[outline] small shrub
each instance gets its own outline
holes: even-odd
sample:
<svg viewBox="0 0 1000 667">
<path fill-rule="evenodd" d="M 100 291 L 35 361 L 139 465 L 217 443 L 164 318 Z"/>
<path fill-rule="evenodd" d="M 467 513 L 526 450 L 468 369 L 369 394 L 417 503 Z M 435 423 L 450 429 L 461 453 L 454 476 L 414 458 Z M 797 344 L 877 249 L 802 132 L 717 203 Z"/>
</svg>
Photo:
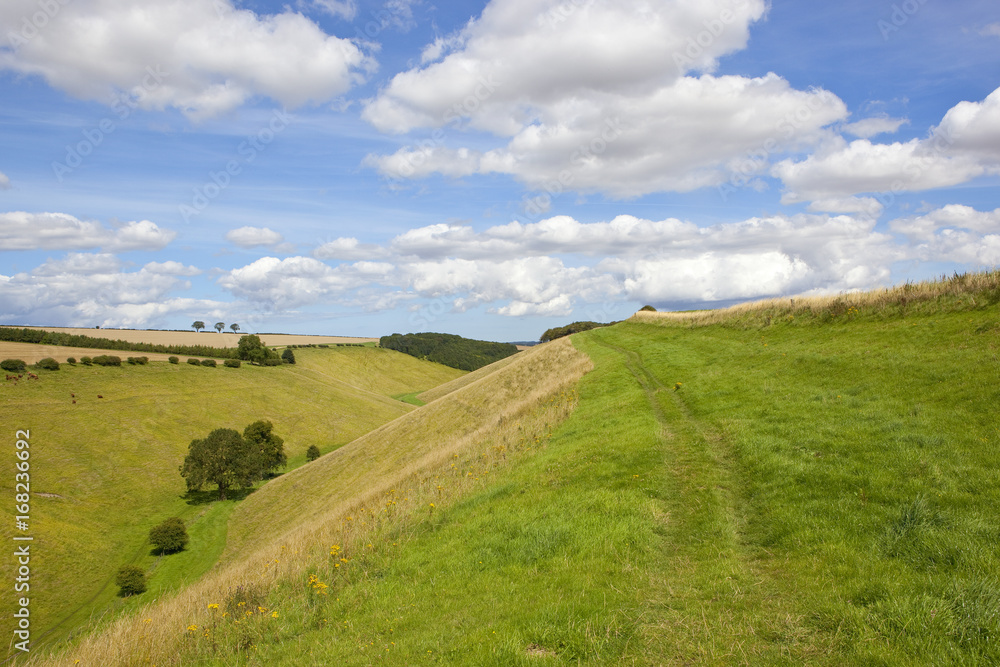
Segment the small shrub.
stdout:
<svg viewBox="0 0 1000 667">
<path fill-rule="evenodd" d="M 92 364 L 92 358 L 88 356 L 82 356 L 80 360 L 80 363 L 86 366 L 91 366 Z"/>
<path fill-rule="evenodd" d="M 55 371 L 59 370 L 60 364 L 53 358 L 44 358 L 36 363 L 34 367 L 41 369 Z"/>
<path fill-rule="evenodd" d="M 231 359 L 226 359 L 223 363 L 225 367 L 236 368 L 241 368 L 241 363 L 239 360 Z"/>
<path fill-rule="evenodd" d="M 188 358 L 186 363 L 193 365 L 200 365 L 200 361 L 198 359 L 194 358 Z"/>
<path fill-rule="evenodd" d="M 154 547 L 162 553 L 174 553 L 184 549 L 189 540 L 183 520 L 177 517 L 167 519 L 150 530 L 149 538 Z"/>
<path fill-rule="evenodd" d="M 320 457 L 321 453 L 318 447 L 314 444 L 310 445 L 306 452 L 306 457 L 309 462 L 313 461 Z"/>
<path fill-rule="evenodd" d="M 649 312 L 657 312 L 656 308 L 650 305 L 644 305 L 641 309 L 640 307 L 640 312 L 644 311 Z"/>
<path fill-rule="evenodd" d="M 135 357 L 127 357 L 126 362 L 130 365 L 134 365 L 137 363 Z"/>
<path fill-rule="evenodd" d="M 122 362 L 121 357 L 110 355 L 99 355 L 92 359 L 93 363 L 102 366 L 121 366 Z"/>
<path fill-rule="evenodd" d="M 179 364 L 179 360 L 178 357 L 174 356 L 169 356 L 168 360 L 170 364 Z"/>
<path fill-rule="evenodd" d="M 279 366 L 283 364 L 282 360 L 278 358 L 269 358 L 262 361 L 261 364 L 263 366 Z"/>
<path fill-rule="evenodd" d="M 116 583 L 120 589 L 120 595 L 125 596 L 140 594 L 146 591 L 146 573 L 139 567 L 132 565 L 123 565 L 118 571 L 116 578 Z"/>
<path fill-rule="evenodd" d="M 217 363 L 215 359 L 205 359 L 201 361 L 201 365 L 203 366 L 210 367 L 216 367 Z"/>
<path fill-rule="evenodd" d="M 26 363 L 19 359 L 4 359 L 0 364 L 0 369 L 10 372 L 16 373 L 20 373 L 26 370 Z"/>
<path fill-rule="evenodd" d="M 286 348 L 281 356 L 282 362 L 290 364 L 295 364 L 295 356 L 291 349 L 292 348 Z"/>
<path fill-rule="evenodd" d="M 67 363 L 69 363 L 71 365 L 75 365 L 77 362 L 77 360 L 73 357 L 68 357 L 67 359 Z"/>
</svg>

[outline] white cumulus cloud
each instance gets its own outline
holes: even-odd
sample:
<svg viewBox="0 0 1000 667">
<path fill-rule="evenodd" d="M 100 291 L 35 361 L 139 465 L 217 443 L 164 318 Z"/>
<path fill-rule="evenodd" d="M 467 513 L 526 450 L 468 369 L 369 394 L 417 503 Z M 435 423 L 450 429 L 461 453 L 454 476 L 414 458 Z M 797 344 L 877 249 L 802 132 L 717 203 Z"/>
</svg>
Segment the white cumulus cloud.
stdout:
<svg viewBox="0 0 1000 667">
<path fill-rule="evenodd" d="M 169 244 L 176 236 L 176 232 L 163 229 L 148 220 L 128 222 L 115 228 L 110 229 L 95 221 L 83 221 L 69 214 L 57 213 L 0 212 L 0 248 L 7 250 L 78 250 L 100 248 L 114 252 L 134 250 L 159 250 Z"/>
<path fill-rule="evenodd" d="M 225 238 L 233 244 L 243 248 L 250 248 L 260 246 L 274 246 L 280 243 L 284 240 L 281 234 L 268 228 L 262 228 L 249 226 L 245 226 L 240 228 L 231 230 L 225 234 Z"/>
<path fill-rule="evenodd" d="M 867 139 L 859 139 L 849 143 L 843 140 L 831 141 L 822 150 L 799 161 L 789 158 L 775 165 L 770 173 L 784 181 L 786 192 L 782 202 L 788 203 L 841 197 L 870 192 L 911 192 L 957 185 L 989 173 L 1000 173 L 1000 87 L 981 102 L 960 102 L 949 110 L 927 138 L 886 144 L 874 143 Z"/>
<path fill-rule="evenodd" d="M 194 118 L 208 117 L 234 109 L 255 96 L 266 96 L 288 107 L 325 101 L 346 92 L 372 64 L 353 42 L 325 34 L 313 21 L 288 9 L 279 14 L 261 15 L 234 7 L 231 0 L 161 0 L 92 0 L 88 2 L 58 3 L 59 8 L 39 31 L 22 21 L 40 10 L 35 0 L 7 0 L 0 5 L 0 25 L 13 26 L 14 48 L 0 51 L 0 69 L 42 77 L 50 85 L 79 98 L 108 102 L 124 96 L 143 109 L 175 108 Z"/>
</svg>

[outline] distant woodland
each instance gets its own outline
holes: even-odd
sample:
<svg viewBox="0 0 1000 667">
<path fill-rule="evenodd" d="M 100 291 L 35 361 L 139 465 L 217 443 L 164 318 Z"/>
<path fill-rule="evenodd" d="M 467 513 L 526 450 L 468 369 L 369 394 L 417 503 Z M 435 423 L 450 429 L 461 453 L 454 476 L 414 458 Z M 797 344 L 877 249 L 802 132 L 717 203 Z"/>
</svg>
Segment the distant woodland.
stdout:
<svg viewBox="0 0 1000 667">
<path fill-rule="evenodd" d="M 436 362 L 461 370 L 472 371 L 514 354 L 518 351 L 515 345 L 508 343 L 501 343 L 468 339 L 455 335 L 439 333 L 421 333 L 401 334 L 380 337 L 380 347 L 398 351 L 418 358 Z"/>
</svg>

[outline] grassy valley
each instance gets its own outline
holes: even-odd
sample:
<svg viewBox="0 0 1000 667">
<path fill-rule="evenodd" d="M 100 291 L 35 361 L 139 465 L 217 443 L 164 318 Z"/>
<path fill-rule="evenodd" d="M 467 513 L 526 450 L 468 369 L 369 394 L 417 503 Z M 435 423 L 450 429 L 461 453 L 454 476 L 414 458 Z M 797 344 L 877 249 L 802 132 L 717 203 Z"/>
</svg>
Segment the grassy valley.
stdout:
<svg viewBox="0 0 1000 667">
<path fill-rule="evenodd" d="M 288 664 L 411 664 L 888 665 L 995 664 L 1000 661 L 1000 558 L 995 549 L 1000 503 L 1000 275 L 993 273 L 840 298 L 781 300 L 722 311 L 683 314 L 651 313 L 542 345 L 417 396 L 428 403 L 267 484 L 230 511 L 226 547 L 217 565 L 197 582 L 106 624 L 45 664 Z M 321 368 L 280 369 L 319 382 Z M 405 388 L 388 382 L 369 390 L 402 395 Z"/>
<path fill-rule="evenodd" d="M 258 419 L 269 419 L 284 439 L 291 469 L 305 463 L 305 448 L 314 443 L 325 453 L 414 408 L 390 397 L 396 392 L 424 390 L 461 375 L 458 371 L 393 352 L 371 348 L 345 347 L 324 349 L 299 349 L 298 364 L 268 369 L 245 364 L 237 369 L 158 363 L 110 368 L 63 365 L 57 372 L 38 371 L 39 379 L 0 383 L 0 417 L 12 431 L 19 428 L 31 430 L 31 530 L 34 540 L 31 587 L 33 639 L 43 642 L 61 637 L 92 616 L 132 603 L 117 598 L 114 574 L 119 565 L 130 561 L 152 570 L 148 600 L 195 579 L 215 563 L 225 544 L 228 517 L 237 501 L 210 503 L 211 491 L 190 497 L 177 470 L 191 440 L 222 426 L 240 429 Z M 192 540 L 186 551 L 168 558 L 152 556 L 147 539 L 149 528 L 171 515 L 187 520 Z M 4 461 L 4 486 L 13 498 L 14 457 Z M 12 507 L 5 507 L 8 522 L 13 525 Z M 4 597 L 5 616 L 13 600 Z"/>
</svg>

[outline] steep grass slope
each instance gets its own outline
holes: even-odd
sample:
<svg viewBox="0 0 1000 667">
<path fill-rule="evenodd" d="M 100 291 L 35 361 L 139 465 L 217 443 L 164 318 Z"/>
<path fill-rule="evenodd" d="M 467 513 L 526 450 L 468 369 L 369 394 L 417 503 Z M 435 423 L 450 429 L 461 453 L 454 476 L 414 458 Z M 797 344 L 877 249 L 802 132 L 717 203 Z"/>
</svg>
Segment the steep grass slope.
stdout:
<svg viewBox="0 0 1000 667">
<path fill-rule="evenodd" d="M 748 324 L 744 318 L 704 325 L 627 323 L 573 337 L 597 366 L 579 385 L 579 406 L 538 450 L 528 452 L 447 507 L 415 514 L 349 555 L 347 575 L 320 564 L 309 572 L 330 589 L 327 596 L 289 584 L 265 603 L 290 619 L 264 619 L 242 659 L 225 623 L 208 625 L 230 639 L 225 652 L 192 641 L 192 654 L 216 664 L 373 664 L 739 664 L 892 665 L 997 664 L 1000 660 L 1000 556 L 995 549 L 1000 513 L 1000 311 L 980 294 L 955 293 L 888 316 L 883 306 L 847 309 L 825 316 Z"/>
<path fill-rule="evenodd" d="M 59 637 L 98 610 L 120 606 L 113 580 L 117 566 L 130 561 L 152 569 L 151 596 L 195 578 L 212 565 L 224 546 L 227 517 L 235 502 L 208 505 L 185 497 L 185 485 L 177 470 L 191 440 L 222 426 L 241 429 L 256 419 L 269 419 L 283 438 L 291 467 L 305 463 L 305 448 L 314 443 L 327 452 L 414 408 L 388 397 L 389 392 L 422 390 L 455 377 L 459 372 L 386 350 L 344 348 L 301 350 L 299 365 L 270 368 L 216 368 L 155 362 L 147 366 L 107 368 L 64 365 L 58 372 L 39 372 L 39 379 L 0 383 L 0 420 L 11 430 L 31 430 L 31 517 L 29 535 L 34 536 L 31 587 L 32 638 L 37 642 Z M 146 538 L 150 527 L 171 515 L 186 518 L 193 538 L 186 552 L 167 558 L 152 558 Z M 12 501 L 3 507 L 6 525 L 13 527 L 14 453 L 2 459 L 0 486 Z M 11 619 L 13 597 L 3 596 L 2 615 Z M 3 560 L 3 571 L 12 577 L 12 559 Z"/>
<path fill-rule="evenodd" d="M 180 593 L 112 622 L 96 635 L 81 640 L 69 654 L 85 663 L 118 664 L 186 664 L 201 659 L 188 653 L 195 637 L 204 637 L 201 627 L 222 615 L 224 609 L 240 651 L 257 642 L 254 624 L 264 619 L 263 613 L 242 616 L 245 612 L 266 608 L 268 595 L 279 595 L 289 586 L 301 593 L 309 568 L 325 567 L 335 574 L 341 563 L 328 555 L 334 539 L 345 565 L 377 531 L 389 529 L 412 511 L 430 508 L 429 500 L 442 503 L 486 479 L 494 467 L 503 464 L 509 451 L 539 444 L 553 423 L 563 418 L 574 401 L 566 391 L 590 366 L 590 362 L 567 342 L 519 354 L 517 363 L 375 430 L 350 444 L 265 485 L 236 508 L 231 519 L 225 565 Z M 295 602 L 289 602 L 285 612 L 267 619 L 295 618 Z M 239 619 L 247 620 L 241 627 L 231 622 Z M 442 474 L 452 475 L 447 483 Z"/>
<path fill-rule="evenodd" d="M 285 477 L 239 509 L 226 566 L 164 603 L 117 622 L 60 659 L 109 664 L 374 664 L 923 665 L 1000 663 L 1000 556 L 995 547 L 1000 525 L 1000 316 L 990 280 L 965 286 L 950 284 L 920 300 L 813 304 L 808 313 L 746 309 L 729 318 L 659 318 L 655 324 L 633 321 L 563 339 L 521 354 L 506 366 Z M 531 393 L 514 413 L 500 414 L 507 400 Z M 586 353 L 595 368 L 578 381 L 586 363 L 573 349 Z"/>
<path fill-rule="evenodd" d="M 502 368 L 515 360 L 518 355 L 513 355 L 466 374 L 428 390 L 417 394 L 416 398 L 425 403 L 428 403 L 478 380 Z"/>
</svg>

